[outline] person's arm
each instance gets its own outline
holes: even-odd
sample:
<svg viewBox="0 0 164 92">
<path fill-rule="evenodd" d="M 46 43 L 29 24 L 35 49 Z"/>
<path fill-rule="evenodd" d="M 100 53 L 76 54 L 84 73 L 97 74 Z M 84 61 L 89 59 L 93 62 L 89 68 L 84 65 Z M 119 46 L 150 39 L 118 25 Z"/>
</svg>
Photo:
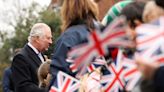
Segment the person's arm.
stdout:
<svg viewBox="0 0 164 92">
<path fill-rule="evenodd" d="M 66 62 L 67 54 L 70 48 L 70 46 L 68 45 L 70 44 L 72 43 L 67 42 L 69 40 L 67 39 L 66 38 L 68 37 L 64 38 L 66 37 L 62 38 L 59 40 L 58 41 L 56 44 L 56 46 L 54 52 L 54 53 L 50 67 L 51 69 L 50 68 L 51 72 L 51 73 L 53 77 L 54 78 L 55 78 L 57 74 L 59 71 L 59 70 L 67 73 L 68 74 L 72 74 L 72 73 L 69 68 L 69 64 Z M 66 43 L 69 43 L 69 44 L 68 44 Z"/>
<path fill-rule="evenodd" d="M 2 85 L 3 83 L 3 92 L 12 92 L 14 91 L 10 89 L 10 82 L 11 82 L 9 78 L 10 78 L 10 74 L 11 74 L 10 68 L 6 68 L 4 72 L 3 79 L 2 83 L 3 81 Z"/>
<path fill-rule="evenodd" d="M 52 61 L 50 65 L 50 72 L 52 75 L 52 79 L 50 82 L 49 90 L 52 85 L 56 85 L 57 81 L 57 80 L 56 78 L 59 71 L 62 71 L 68 74 L 73 76 L 73 75 L 70 69 L 69 70 L 69 66 L 68 62 L 66 62 L 67 53 L 69 49 L 68 43 L 67 45 L 66 43 L 68 42 L 65 42 L 69 39 L 62 38 L 58 40 L 55 47 L 54 52 L 52 59 Z"/>
<path fill-rule="evenodd" d="M 19 54 L 20 55 L 15 56 L 13 60 L 11 70 L 12 68 L 12 76 L 15 88 L 15 91 L 18 92 L 45 92 L 45 89 L 42 89 L 38 87 L 39 86 L 34 83 L 33 82 L 31 78 L 31 74 L 32 75 L 30 71 L 30 69 L 31 69 L 29 64 L 26 62 L 28 62 L 25 57 Z"/>
<path fill-rule="evenodd" d="M 84 25 L 76 25 L 75 27 L 71 27 L 62 34 L 58 39 L 55 45 L 54 53 L 53 54 L 52 61 L 50 67 L 50 71 L 52 75 L 52 79 L 50 85 L 51 87 L 52 83 L 56 82 L 56 77 L 58 72 L 61 71 L 62 71 L 74 77 L 76 73 L 72 73 L 72 72 L 69 67 L 70 64 L 67 62 L 66 61 L 68 51 L 73 47 L 80 44 L 87 42 L 87 37 L 89 34 L 89 33 L 86 26 Z"/>
</svg>

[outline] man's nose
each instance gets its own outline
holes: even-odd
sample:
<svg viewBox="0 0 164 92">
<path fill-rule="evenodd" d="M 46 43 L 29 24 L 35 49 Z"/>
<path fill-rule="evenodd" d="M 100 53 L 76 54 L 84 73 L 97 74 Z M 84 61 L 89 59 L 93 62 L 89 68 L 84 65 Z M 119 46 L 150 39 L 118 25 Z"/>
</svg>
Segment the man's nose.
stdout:
<svg viewBox="0 0 164 92">
<path fill-rule="evenodd" d="M 52 44 L 52 39 L 50 39 L 49 42 L 49 44 Z"/>
</svg>

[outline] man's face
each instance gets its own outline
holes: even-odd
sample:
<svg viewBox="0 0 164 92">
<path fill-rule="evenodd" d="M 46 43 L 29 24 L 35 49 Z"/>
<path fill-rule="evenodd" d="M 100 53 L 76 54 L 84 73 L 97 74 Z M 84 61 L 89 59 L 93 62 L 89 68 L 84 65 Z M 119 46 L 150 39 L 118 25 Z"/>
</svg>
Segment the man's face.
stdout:
<svg viewBox="0 0 164 92">
<path fill-rule="evenodd" d="M 47 29 L 45 29 L 44 33 L 45 31 L 45 35 L 43 35 L 43 36 L 39 38 L 39 41 L 40 47 L 39 47 L 41 52 L 48 50 L 49 47 L 52 43 L 52 37 L 51 30 Z"/>
</svg>

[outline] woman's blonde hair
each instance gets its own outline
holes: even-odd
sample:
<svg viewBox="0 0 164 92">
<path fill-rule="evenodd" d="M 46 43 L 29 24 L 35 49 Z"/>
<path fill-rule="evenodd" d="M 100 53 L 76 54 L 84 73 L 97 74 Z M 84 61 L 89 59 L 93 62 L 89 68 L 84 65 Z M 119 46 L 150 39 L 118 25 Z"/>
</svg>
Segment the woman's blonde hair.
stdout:
<svg viewBox="0 0 164 92">
<path fill-rule="evenodd" d="M 90 0 L 64 0 L 61 11 L 62 21 L 62 31 L 64 31 L 69 27 L 73 25 L 75 25 L 79 23 L 80 22 L 81 24 L 81 22 L 86 24 L 87 25 L 89 29 L 94 27 L 94 25 L 93 20 L 97 20 L 98 18 L 98 9 L 97 5 L 94 1 Z"/>
</svg>

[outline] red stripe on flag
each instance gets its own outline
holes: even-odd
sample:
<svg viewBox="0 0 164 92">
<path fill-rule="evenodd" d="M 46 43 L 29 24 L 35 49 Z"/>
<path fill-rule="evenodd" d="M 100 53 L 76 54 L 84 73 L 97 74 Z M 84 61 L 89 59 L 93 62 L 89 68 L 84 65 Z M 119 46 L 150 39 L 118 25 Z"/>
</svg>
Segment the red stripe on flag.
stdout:
<svg viewBox="0 0 164 92">
<path fill-rule="evenodd" d="M 159 33 L 159 35 L 156 35 L 148 39 L 142 41 L 138 41 L 137 44 L 139 45 L 144 43 L 144 44 L 152 40 L 156 40 L 158 38 L 162 36 L 164 36 L 164 32 L 160 32 L 162 33 Z"/>
<path fill-rule="evenodd" d="M 115 49 L 111 51 L 111 55 L 114 60 L 116 59 L 118 52 L 118 48 L 115 48 Z"/>
<path fill-rule="evenodd" d="M 67 79 L 62 91 L 60 92 L 66 92 L 68 88 L 69 84 L 71 80 L 69 79 Z"/>
<path fill-rule="evenodd" d="M 108 41 L 114 39 L 112 38 L 116 38 L 122 35 L 125 35 L 127 33 L 124 31 L 120 31 L 116 32 L 107 36 L 104 40 L 103 38 L 101 42 L 103 43 L 108 42 Z"/>
<path fill-rule="evenodd" d="M 95 42 L 95 49 L 96 47 L 100 55 L 104 55 L 105 53 L 103 50 L 102 46 L 101 48 L 102 44 L 102 40 L 101 42 L 97 36 L 96 31 L 93 31 L 91 36 L 93 37 L 93 41 Z"/>
<path fill-rule="evenodd" d="M 49 92 L 56 92 L 58 91 L 54 88 L 52 86 Z"/>
<path fill-rule="evenodd" d="M 112 70 L 115 74 L 115 78 L 114 79 L 107 89 L 106 88 L 105 92 L 109 92 L 109 91 L 117 80 L 118 80 L 120 84 L 122 87 L 123 89 L 124 87 L 124 86 L 119 77 L 123 70 L 123 69 L 122 67 L 118 73 L 117 73 L 112 65 L 110 65 L 112 69 Z"/>
<path fill-rule="evenodd" d="M 133 69 L 129 71 L 126 73 L 125 72 L 125 77 L 126 77 L 138 71 L 136 67 L 135 69 Z"/>
<path fill-rule="evenodd" d="M 157 62 L 164 63 L 164 57 L 162 57 L 156 60 L 159 61 Z"/>
<path fill-rule="evenodd" d="M 72 71 L 73 69 L 77 69 L 77 68 L 81 63 L 82 62 L 86 60 L 83 60 L 87 58 L 86 57 L 94 50 L 98 48 L 96 47 L 98 46 L 94 45 L 88 49 L 85 53 L 75 60 L 75 65 L 71 67 Z M 101 40 L 103 41 L 98 41 L 100 42 L 95 44 L 101 44 L 99 43 L 103 44 L 111 39 L 112 39 L 117 36 L 124 35 L 125 35 L 125 32 L 122 31 L 108 36 L 104 39 Z M 103 49 L 99 47 L 102 51 Z M 96 34 L 95 31 L 94 34 Z M 99 53 L 100 53 L 100 52 L 99 51 Z"/>
<path fill-rule="evenodd" d="M 92 72 L 94 69 L 93 65 L 91 65 L 93 64 L 89 65 L 89 67 L 88 67 L 90 71 L 88 72 Z"/>
<path fill-rule="evenodd" d="M 88 49 L 84 54 L 79 57 L 80 58 L 75 59 L 75 63 L 74 66 L 71 67 L 72 70 L 75 69 L 79 68 L 78 67 L 81 63 L 82 62 L 86 59 L 86 58 L 91 52 L 92 51 L 94 50 L 93 46 L 92 48 Z"/>
</svg>

